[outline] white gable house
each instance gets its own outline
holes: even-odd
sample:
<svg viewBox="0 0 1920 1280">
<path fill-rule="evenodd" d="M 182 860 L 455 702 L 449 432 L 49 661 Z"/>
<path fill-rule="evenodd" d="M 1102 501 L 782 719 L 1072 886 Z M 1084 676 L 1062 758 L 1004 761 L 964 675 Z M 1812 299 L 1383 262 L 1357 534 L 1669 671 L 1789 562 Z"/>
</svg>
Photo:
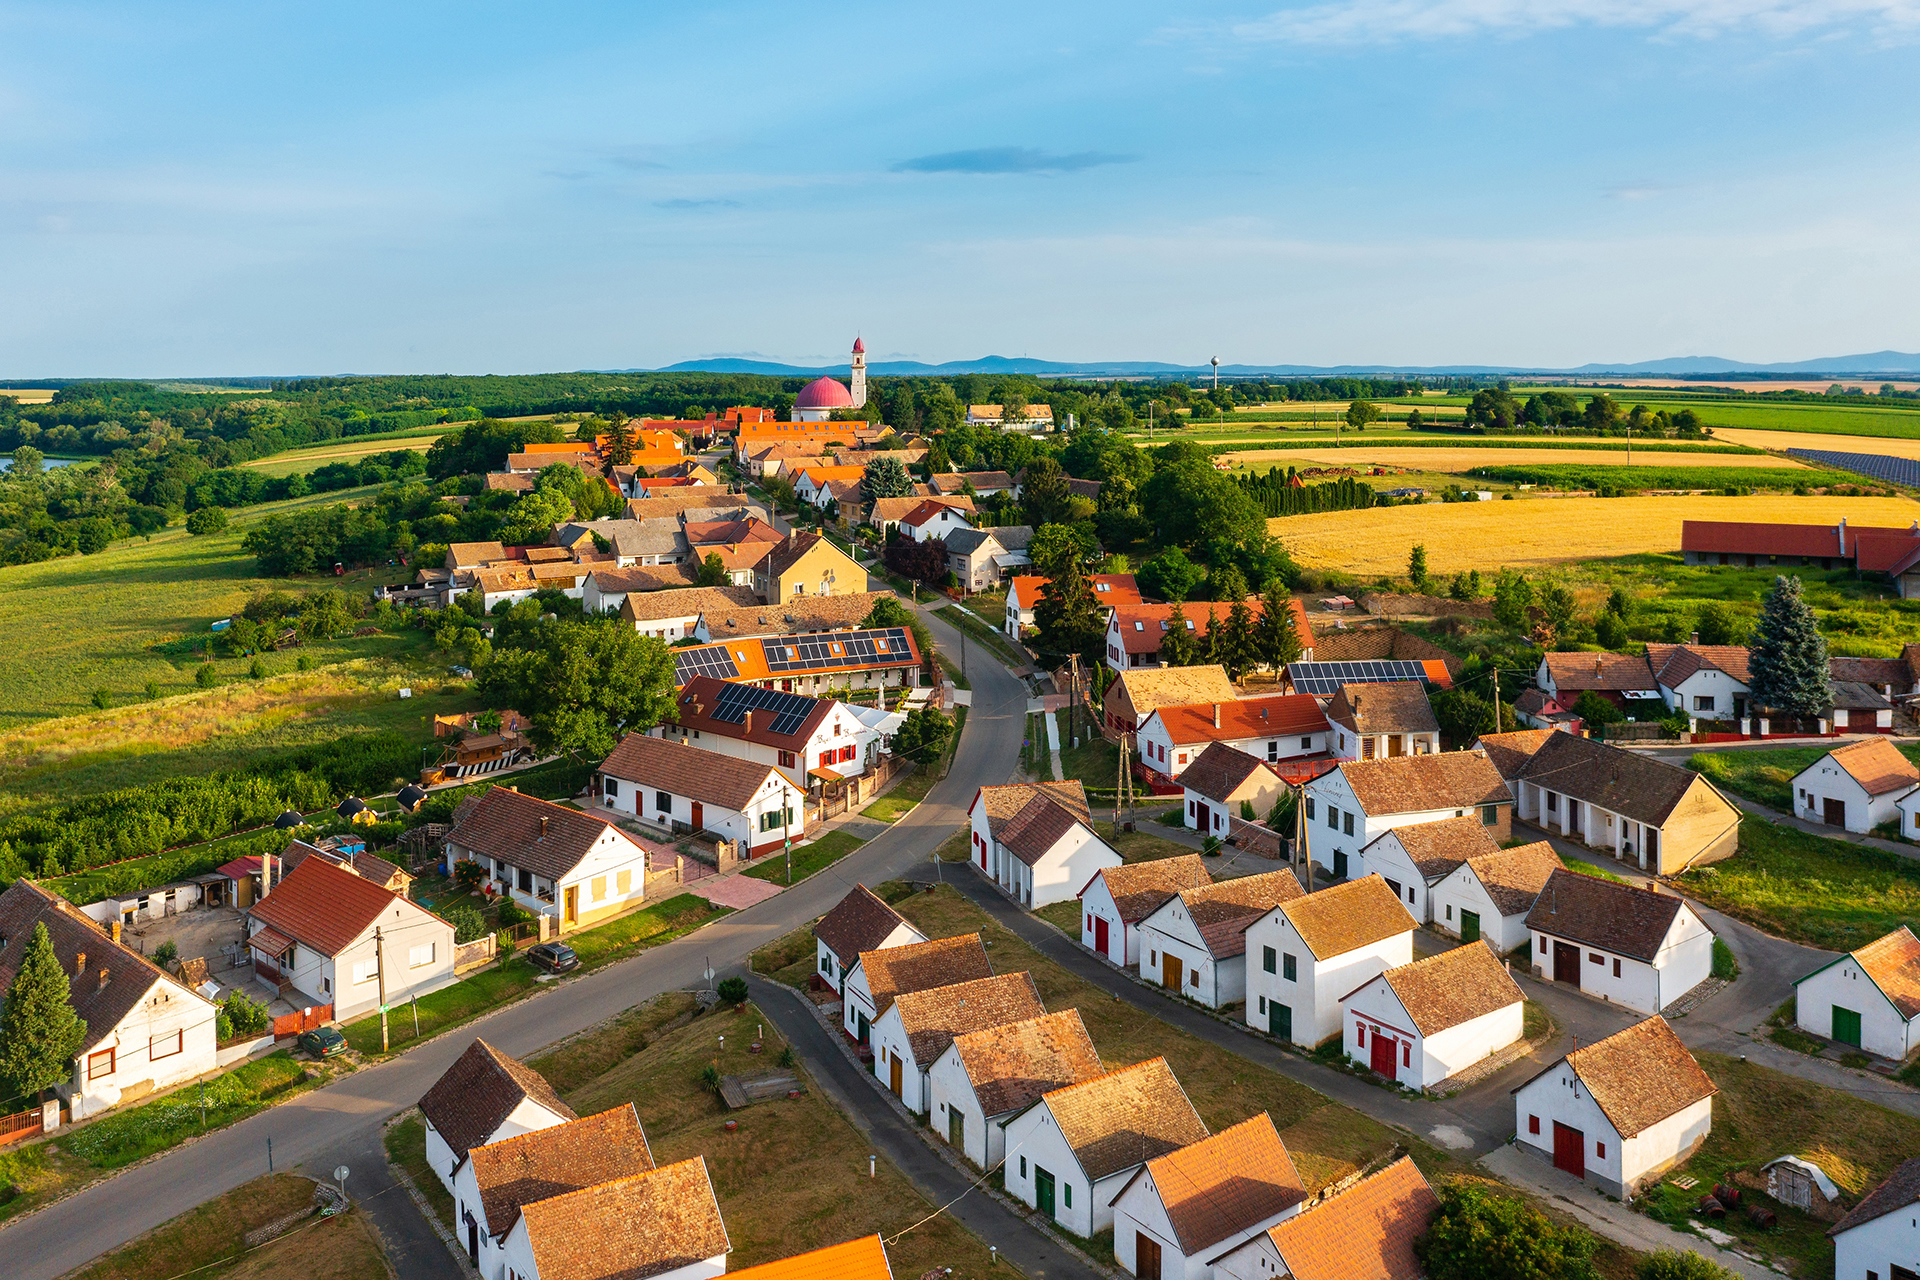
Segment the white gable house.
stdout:
<svg viewBox="0 0 1920 1280">
<path fill-rule="evenodd" d="M 523 1134 L 571 1122 L 578 1118 L 539 1074 L 477 1037 L 420 1101 L 428 1162 L 450 1194 L 454 1193 L 456 1173 L 470 1150 Z"/>
<path fill-rule="evenodd" d="M 1030 974 L 1022 972 L 970 980 L 900 995 L 874 1023 L 871 1034 L 875 1075 L 913 1113 L 926 1116 L 931 1110 L 930 1070 L 958 1035 L 1042 1017 L 1046 1013 Z"/>
<path fill-rule="evenodd" d="M 1118 967 L 1129 968 L 1140 962 L 1140 924 L 1178 891 L 1205 886 L 1213 882 L 1200 854 L 1187 854 L 1101 870 L 1081 892 L 1082 945 Z"/>
<path fill-rule="evenodd" d="M 816 973 L 829 989 L 840 993 L 846 975 L 861 953 L 924 942 L 925 936 L 862 884 L 857 884 L 838 905 L 815 925 L 816 949 Z"/>
<path fill-rule="evenodd" d="M 1346 1057 L 1389 1081 L 1417 1089 L 1430 1089 L 1523 1038 L 1524 996 L 1492 951 L 1481 941 L 1436 954 L 1375 976 L 1343 998 Z"/>
<path fill-rule="evenodd" d="M 1834 1241 L 1836 1280 L 1901 1280 L 1915 1272 L 1911 1265 L 1920 1255 L 1920 1214 L 1914 1210 L 1920 1203 L 1920 1156 L 1903 1162 L 1888 1179 L 1865 1196 L 1830 1233 Z"/>
<path fill-rule="evenodd" d="M 1526 919 L 1533 936 L 1532 964 L 1535 977 L 1576 988 L 1607 1002 L 1617 1003 L 1645 1014 L 1655 1014 L 1712 976 L 1714 934 L 1683 900 L 1676 896 L 1563 870 L 1553 872 Z"/>
<path fill-rule="evenodd" d="M 1920 786 L 1920 771 L 1891 743 L 1882 738 L 1872 738 L 1837 747 L 1796 774 L 1791 781 L 1796 815 L 1807 821 L 1833 826 L 1855 833 L 1867 833 L 1889 821 L 1900 822 L 1899 801 Z M 1903 833 L 1909 824 L 1901 822 Z"/>
<path fill-rule="evenodd" d="M 1525 846 L 1472 857 L 1431 889 L 1433 927 L 1466 943 L 1485 938 L 1500 955 L 1513 951 L 1529 941 L 1527 918 L 1547 880 L 1563 866 L 1548 841 L 1538 841 Z"/>
<path fill-rule="evenodd" d="M 1369 876 L 1283 903 L 1263 915 L 1246 929 L 1246 950 L 1260 962 L 1248 965 L 1245 1019 L 1249 1025 L 1280 1040 L 1311 1047 L 1341 1031 L 1341 998 L 1371 978 L 1412 961 L 1413 919 L 1378 876 Z"/>
<path fill-rule="evenodd" d="M 1795 983 L 1796 1024 L 1801 1030 L 1896 1061 L 1902 1061 L 1920 1045 L 1920 940 L 1904 925 L 1891 933 L 1835 959 Z"/>
<path fill-rule="evenodd" d="M 1283 869 L 1180 891 L 1140 924 L 1140 973 L 1144 980 L 1159 983 L 1168 991 L 1215 1009 L 1243 1000 L 1246 989 L 1246 930 L 1262 913 L 1279 904 L 1306 896 L 1291 869 Z"/>
<path fill-rule="evenodd" d="M 1383 833 L 1393 828 L 1477 815 L 1497 843 L 1510 837 L 1512 794 L 1489 759 L 1475 752 L 1450 752 L 1347 762 L 1305 784 L 1303 789 L 1308 848 L 1314 861 L 1329 870 L 1335 880 L 1362 875 L 1358 853 Z"/>
</svg>

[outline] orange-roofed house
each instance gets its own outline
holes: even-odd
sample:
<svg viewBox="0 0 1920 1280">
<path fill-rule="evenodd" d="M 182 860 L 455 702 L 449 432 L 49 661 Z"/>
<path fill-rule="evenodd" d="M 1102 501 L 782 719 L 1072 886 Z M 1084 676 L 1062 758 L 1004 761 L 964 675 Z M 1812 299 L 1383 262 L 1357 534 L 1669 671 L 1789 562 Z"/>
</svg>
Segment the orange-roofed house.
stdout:
<svg viewBox="0 0 1920 1280">
<path fill-rule="evenodd" d="M 1140 1277 L 1211 1277 L 1210 1261 L 1300 1213 L 1308 1198 L 1306 1189 L 1269 1115 L 1262 1113 L 1210 1137 L 1145 1163 L 1122 1188 L 1114 1203 L 1115 1222 L 1114 1251 L 1121 1268 Z"/>
<path fill-rule="evenodd" d="M 1136 737 L 1140 759 L 1147 768 L 1176 779 L 1211 745 L 1219 742 L 1270 764 L 1302 757 L 1330 757 L 1330 725 L 1317 700 L 1308 694 L 1291 695 L 1157 707 L 1140 725 Z"/>
<path fill-rule="evenodd" d="M 1212 627 L 1225 621 L 1233 605 L 1229 601 L 1191 601 L 1180 605 L 1143 603 L 1117 605 L 1109 615 L 1105 637 L 1106 663 L 1116 671 L 1160 666 L 1159 653 L 1163 639 L 1173 625 L 1172 614 L 1178 607 L 1187 629 L 1195 640 L 1203 641 Z M 1313 661 L 1314 636 L 1303 604 L 1299 599 L 1289 599 L 1288 608 L 1293 630 L 1303 650 L 1299 661 Z M 1264 600 L 1251 596 L 1245 603 L 1256 623 L 1264 611 Z"/>
<path fill-rule="evenodd" d="M 1403 1158 L 1324 1203 L 1284 1221 L 1223 1255 L 1212 1258 L 1212 1276 L 1219 1280 L 1418 1280 L 1427 1274 L 1414 1251 L 1414 1243 L 1426 1232 L 1439 1204 L 1438 1198 L 1410 1158 Z"/>
<path fill-rule="evenodd" d="M 793 483 L 796 497 L 817 508 L 824 509 L 834 498 L 833 486 L 837 484 L 858 483 L 865 477 L 865 466 L 818 465 L 801 468 Z"/>
<path fill-rule="evenodd" d="M 1920 1043 L 1920 941 L 1905 924 L 1890 933 L 1835 959 L 1796 982 L 1796 1022 L 1801 1030 L 1896 1061 L 1904 1060 Z"/>
<path fill-rule="evenodd" d="M 1920 770 L 1886 738 L 1874 737 L 1837 747 L 1796 774 L 1791 780 L 1796 816 L 1856 833 L 1867 833 L 1886 822 L 1903 818 L 1897 804 L 1920 786 Z M 1912 826 L 1903 820 L 1901 827 L 1903 834 Z"/>
<path fill-rule="evenodd" d="M 1003 629 L 1011 638 L 1018 639 L 1035 624 L 1035 610 L 1048 579 L 1044 576 L 1024 575 L 1009 580 Z M 1134 574 L 1088 575 L 1087 582 L 1097 608 L 1104 610 L 1123 604 L 1141 604 L 1142 598 Z"/>
<path fill-rule="evenodd" d="M 894 1280 L 881 1236 L 876 1234 L 772 1262 L 726 1273 L 734 1280 Z"/>
</svg>

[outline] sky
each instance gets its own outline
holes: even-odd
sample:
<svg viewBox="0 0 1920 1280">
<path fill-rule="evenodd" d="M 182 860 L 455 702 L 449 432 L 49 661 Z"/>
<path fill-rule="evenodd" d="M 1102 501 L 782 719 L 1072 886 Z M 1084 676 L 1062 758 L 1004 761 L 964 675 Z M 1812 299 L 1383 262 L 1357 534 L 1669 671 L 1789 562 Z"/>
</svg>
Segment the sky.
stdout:
<svg viewBox="0 0 1920 1280">
<path fill-rule="evenodd" d="M 863 334 L 872 359 L 958 360 L 990 355 L 1205 363 L 1570 365 L 1702 354 L 1765 362 L 1920 346 L 1920 0 L 1372 0 L 924 5 L 706 0 L 701 3 L 120 4 L 0 0 L 0 377 L 522 372 L 647 367 L 718 354 L 829 364 Z"/>
</svg>

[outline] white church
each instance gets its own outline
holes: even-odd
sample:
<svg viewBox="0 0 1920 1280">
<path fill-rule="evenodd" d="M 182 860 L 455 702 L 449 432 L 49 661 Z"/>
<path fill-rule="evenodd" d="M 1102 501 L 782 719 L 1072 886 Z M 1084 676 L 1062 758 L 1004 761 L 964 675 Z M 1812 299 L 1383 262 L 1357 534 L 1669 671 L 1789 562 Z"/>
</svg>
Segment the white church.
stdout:
<svg viewBox="0 0 1920 1280">
<path fill-rule="evenodd" d="M 851 388 L 832 377 L 822 377 L 806 385 L 797 395 L 789 420 L 796 422 L 827 422 L 833 409 L 862 408 L 867 404 L 866 351 L 863 339 L 857 337 L 851 352 Z"/>
</svg>

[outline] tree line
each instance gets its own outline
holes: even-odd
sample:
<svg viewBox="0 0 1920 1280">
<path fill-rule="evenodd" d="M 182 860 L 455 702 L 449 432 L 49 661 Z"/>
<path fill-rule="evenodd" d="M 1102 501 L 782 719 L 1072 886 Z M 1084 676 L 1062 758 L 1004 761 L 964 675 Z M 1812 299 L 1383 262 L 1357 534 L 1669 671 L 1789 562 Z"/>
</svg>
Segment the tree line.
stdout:
<svg viewBox="0 0 1920 1280">
<path fill-rule="evenodd" d="M 1276 517 L 1369 508 L 1376 505 L 1377 497 L 1375 488 L 1349 476 L 1328 483 L 1298 484 L 1297 468 L 1289 466 L 1283 474 L 1276 465 L 1264 475 L 1249 473 L 1239 477 L 1238 482 L 1252 497 L 1266 516 Z"/>
</svg>

